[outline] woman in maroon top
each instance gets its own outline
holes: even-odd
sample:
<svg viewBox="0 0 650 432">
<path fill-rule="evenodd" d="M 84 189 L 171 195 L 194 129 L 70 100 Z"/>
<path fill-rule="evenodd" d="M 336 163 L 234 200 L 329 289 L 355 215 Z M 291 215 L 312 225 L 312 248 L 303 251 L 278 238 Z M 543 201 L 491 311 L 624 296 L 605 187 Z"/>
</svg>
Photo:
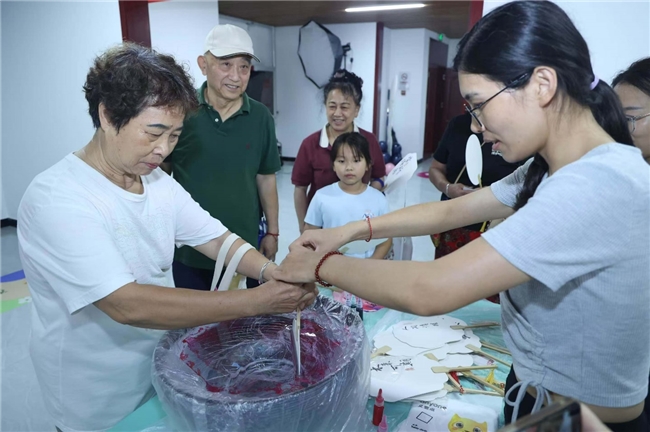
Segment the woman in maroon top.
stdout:
<svg viewBox="0 0 650 432">
<path fill-rule="evenodd" d="M 371 172 L 363 178 L 366 183 L 372 179 L 371 186 L 381 190 L 383 186 L 383 178 L 386 174 L 383 156 L 377 138 L 370 132 L 359 128 L 353 123 L 359 112 L 362 95 L 362 79 L 356 75 L 345 70 L 341 70 L 335 74 L 324 88 L 323 95 L 328 123 L 322 129 L 311 134 L 302 142 L 296 158 L 292 173 L 292 182 L 295 186 L 294 195 L 295 207 L 301 234 L 304 228 L 304 219 L 309 203 L 318 189 L 337 182 L 338 178 L 333 170 L 330 155 L 331 146 L 335 139 L 341 134 L 355 131 L 360 133 L 368 140 L 373 164 L 371 168 Z"/>
</svg>

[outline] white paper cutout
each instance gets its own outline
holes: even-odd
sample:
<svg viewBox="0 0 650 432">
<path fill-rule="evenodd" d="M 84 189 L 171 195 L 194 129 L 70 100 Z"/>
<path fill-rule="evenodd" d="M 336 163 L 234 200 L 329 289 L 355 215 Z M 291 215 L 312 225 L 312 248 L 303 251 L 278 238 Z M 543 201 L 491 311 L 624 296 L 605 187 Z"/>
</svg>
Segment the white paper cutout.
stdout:
<svg viewBox="0 0 650 432">
<path fill-rule="evenodd" d="M 371 378 L 370 395 L 375 396 L 381 387 L 384 399 L 388 402 L 396 402 L 420 394 L 429 393 L 443 389 L 444 384 L 448 379 L 447 374 L 433 373 L 429 365 L 432 361 L 421 356 L 412 357 L 398 356 L 380 356 L 371 360 Z"/>
<path fill-rule="evenodd" d="M 449 393 L 443 388 L 442 390 L 414 396 L 408 399 L 404 400 L 404 402 L 430 402 L 444 397 Z"/>
<path fill-rule="evenodd" d="M 439 317 L 429 317 L 426 322 L 422 320 L 414 321 L 405 321 L 397 324 L 392 327 L 394 336 L 399 340 L 414 347 L 419 347 L 427 349 L 433 349 L 441 347 L 451 342 L 462 340 L 464 334 L 462 330 L 452 330 L 448 321 Z"/>
<path fill-rule="evenodd" d="M 384 191 L 387 195 L 391 193 L 402 186 L 406 184 L 413 175 L 417 169 L 417 153 L 409 153 L 403 157 L 401 161 L 395 166 L 387 176 L 385 180 L 386 185 Z"/>
<path fill-rule="evenodd" d="M 474 354 L 471 356 L 475 365 L 480 366 L 484 366 L 491 365 L 495 363 L 493 360 Z"/>
<path fill-rule="evenodd" d="M 457 325 L 466 326 L 467 324 L 466 322 L 460 319 L 456 318 L 446 315 L 437 315 L 439 316 L 423 317 L 418 317 L 410 322 L 419 323 L 424 323 L 432 321 L 434 318 L 438 322 L 442 324 L 443 323 L 449 327 Z"/>
<path fill-rule="evenodd" d="M 471 329 L 465 329 L 462 338 L 462 340 L 448 344 L 450 354 L 467 354 L 474 352 L 465 346 L 471 344 L 477 347 L 481 348 L 481 345 L 479 337 L 475 335 Z"/>
<path fill-rule="evenodd" d="M 390 328 L 386 331 L 378 334 L 372 339 L 376 348 L 380 348 L 384 346 L 388 346 L 392 349 L 387 353 L 392 356 L 414 356 L 425 353 L 430 353 L 440 360 L 444 359 L 447 355 L 449 348 L 447 344 L 441 347 L 431 350 L 425 348 L 413 347 L 401 341 L 394 336 L 392 332 L 392 328 Z"/>
<path fill-rule="evenodd" d="M 472 366 L 474 363 L 473 359 L 471 355 L 463 354 L 449 354 L 446 358 L 436 361 L 431 360 L 432 364 L 428 367 L 437 366 L 443 366 L 452 368 L 455 367 L 463 367 Z"/>
</svg>

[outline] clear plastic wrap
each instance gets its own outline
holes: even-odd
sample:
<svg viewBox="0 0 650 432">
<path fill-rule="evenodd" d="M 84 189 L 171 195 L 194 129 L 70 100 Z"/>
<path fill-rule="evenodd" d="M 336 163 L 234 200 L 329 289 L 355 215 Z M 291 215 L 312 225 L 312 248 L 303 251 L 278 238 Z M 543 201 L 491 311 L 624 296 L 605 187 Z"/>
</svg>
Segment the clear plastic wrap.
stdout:
<svg viewBox="0 0 650 432">
<path fill-rule="evenodd" d="M 296 377 L 291 337 L 292 314 L 241 319 L 185 330 L 170 331 L 165 334 L 155 349 L 152 373 L 152 380 L 161 402 L 173 425 L 177 430 L 208 431 L 355 431 L 365 429 L 367 421 L 366 406 L 369 383 L 369 347 L 362 321 L 353 310 L 328 298 L 319 296 L 311 307 L 302 312 L 301 339 L 302 376 Z"/>
</svg>

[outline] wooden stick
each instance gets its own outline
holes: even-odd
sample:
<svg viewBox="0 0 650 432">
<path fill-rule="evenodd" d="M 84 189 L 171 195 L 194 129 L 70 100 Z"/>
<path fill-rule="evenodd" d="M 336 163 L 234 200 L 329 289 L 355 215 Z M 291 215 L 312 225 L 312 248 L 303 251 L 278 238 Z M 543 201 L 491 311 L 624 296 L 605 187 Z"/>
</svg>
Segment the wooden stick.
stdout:
<svg viewBox="0 0 650 432">
<path fill-rule="evenodd" d="M 502 397 L 499 393 L 491 391 L 483 390 L 476 389 L 466 388 L 463 387 L 464 392 L 462 393 L 467 394 L 476 394 L 494 396 Z M 459 390 L 445 383 L 443 388 L 448 392 L 460 392 Z"/>
<path fill-rule="evenodd" d="M 504 396 L 504 390 L 499 387 L 486 381 L 486 380 L 470 372 L 463 372 L 463 376 L 470 378 L 494 390 L 502 396 Z"/>
<path fill-rule="evenodd" d="M 486 322 L 482 323 L 477 323 L 469 325 L 454 325 L 449 328 L 453 329 L 467 329 L 476 328 L 487 327 L 500 326 L 500 323 L 496 322 Z"/>
<path fill-rule="evenodd" d="M 424 354 L 425 357 L 432 360 L 437 361 L 439 361 L 439 359 L 435 357 L 436 356 L 431 353 L 428 353 Z"/>
<path fill-rule="evenodd" d="M 392 350 L 392 348 L 388 346 L 382 346 L 371 353 L 371 359 L 376 357 L 380 355 L 384 355 L 390 351 Z"/>
<path fill-rule="evenodd" d="M 296 339 L 295 343 L 297 344 L 297 352 L 296 350 L 297 358 L 297 371 L 300 376 L 302 372 L 301 353 L 301 311 L 302 310 L 298 309 L 295 319 L 297 335 L 295 335 Z"/>
<path fill-rule="evenodd" d="M 482 346 L 483 347 L 505 354 L 512 356 L 511 352 L 507 349 L 499 346 L 488 343 L 482 340 L 480 341 Z"/>
<path fill-rule="evenodd" d="M 511 363 L 510 363 L 490 354 L 486 353 L 479 348 L 471 344 L 467 344 L 466 347 L 476 353 L 481 355 L 485 357 L 501 363 L 509 367 L 512 367 Z"/>
<path fill-rule="evenodd" d="M 464 390 L 460 384 L 452 377 L 450 373 L 447 373 L 448 379 L 452 384 L 453 387 L 457 389 L 456 390 L 462 393 L 464 392 Z"/>
<path fill-rule="evenodd" d="M 477 370 L 496 369 L 498 365 L 489 365 L 485 366 L 478 366 L 456 367 L 436 366 L 430 367 L 434 373 L 446 373 L 454 371 L 458 372 L 462 372 L 470 370 Z"/>
</svg>

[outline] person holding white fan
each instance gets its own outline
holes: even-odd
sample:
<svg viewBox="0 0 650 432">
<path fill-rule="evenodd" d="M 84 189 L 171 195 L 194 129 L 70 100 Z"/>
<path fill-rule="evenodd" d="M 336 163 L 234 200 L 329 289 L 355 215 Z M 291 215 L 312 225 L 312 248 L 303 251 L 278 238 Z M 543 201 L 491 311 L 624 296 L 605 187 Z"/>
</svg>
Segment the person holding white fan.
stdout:
<svg viewBox="0 0 650 432">
<path fill-rule="evenodd" d="M 466 145 L 468 140 L 473 134 L 471 130 L 472 116 L 468 113 L 452 118 L 448 125 L 433 158 L 429 171 L 429 180 L 441 193 L 441 202 L 466 195 L 476 190 L 469 178 L 466 161 Z M 435 248 L 435 258 L 441 258 L 456 250 L 480 236 L 486 227 L 483 223 L 479 223 L 431 235 Z M 481 144 L 480 153 L 482 165 L 481 186 L 486 187 L 510 174 L 523 163 L 512 163 L 505 161 L 499 152 L 492 150 L 490 143 Z M 479 132 L 478 140 L 483 143 L 483 137 Z M 491 299 L 498 303 L 498 297 Z"/>
</svg>

